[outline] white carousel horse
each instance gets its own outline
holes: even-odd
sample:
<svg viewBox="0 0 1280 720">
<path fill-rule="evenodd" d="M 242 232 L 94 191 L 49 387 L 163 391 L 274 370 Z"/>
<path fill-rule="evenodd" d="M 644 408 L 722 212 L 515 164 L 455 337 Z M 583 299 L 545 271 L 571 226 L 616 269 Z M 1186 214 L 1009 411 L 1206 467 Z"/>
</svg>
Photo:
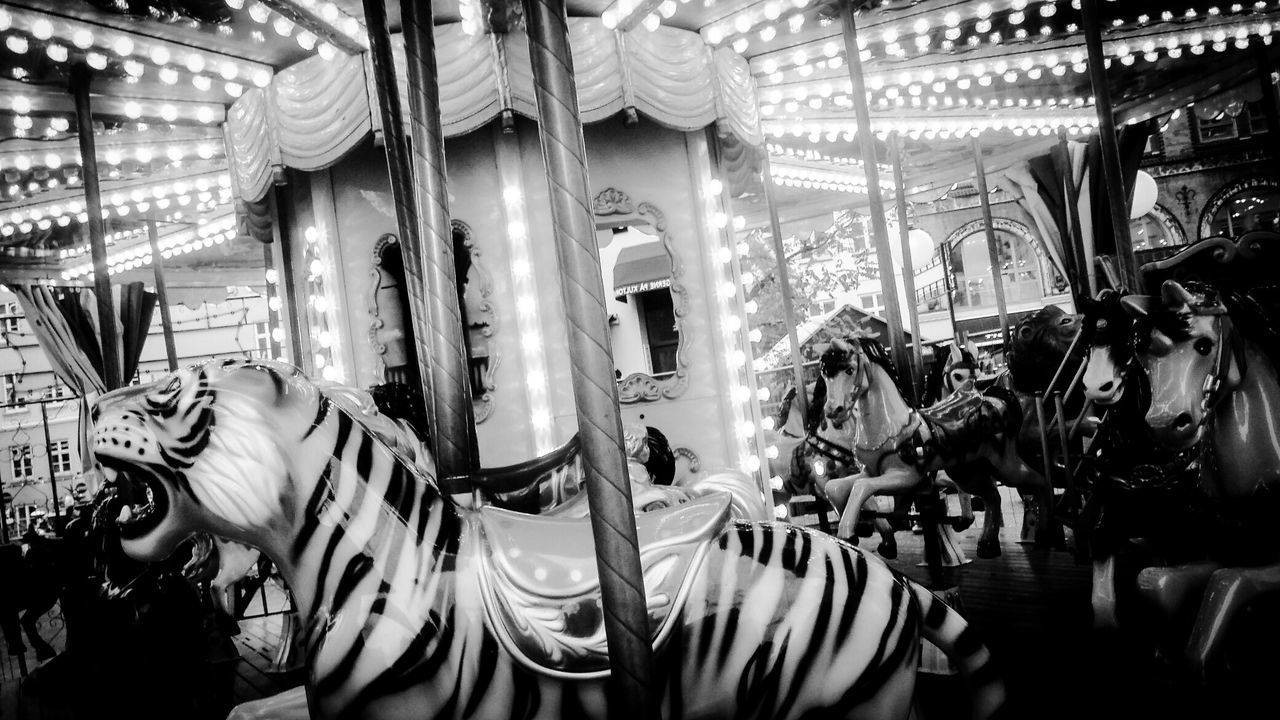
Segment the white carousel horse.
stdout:
<svg viewBox="0 0 1280 720">
<path fill-rule="evenodd" d="M 981 497 L 988 506 L 977 554 L 985 559 L 999 555 L 1000 501 L 991 478 L 992 473 L 1006 485 L 1036 494 L 1044 518 L 1051 507 L 1052 489 L 1047 480 L 1027 466 L 1017 453 L 1016 442 L 1022 419 L 1017 398 L 1000 388 L 990 388 L 987 395 L 961 390 L 928 410 L 912 410 L 903 398 L 891 361 L 879 343 L 867 338 L 836 339 L 821 358 L 821 371 L 828 384 L 827 420 L 839 425 L 853 418 L 857 421 L 854 450 L 865 472 L 828 481 L 825 494 L 842 510 L 840 532 L 843 537 L 854 530 L 863 505 L 874 495 L 908 493 L 920 487 L 935 471 L 945 471 L 950 479 L 966 491 Z M 1047 546 L 1051 540 L 1049 523 L 1041 523 L 1037 530 L 1037 544 Z"/>
<path fill-rule="evenodd" d="M 606 718 L 607 650 L 591 531 L 586 521 L 461 507 L 437 489 L 428 458 L 410 457 L 414 443 L 400 439 L 397 427 L 316 387 L 291 367 L 267 361 L 211 361 L 152 384 L 114 390 L 95 402 L 92 451 L 110 478 L 123 551 L 140 560 L 162 559 L 194 532 L 204 531 L 259 548 L 276 563 L 297 600 L 308 667 L 308 705 L 314 718 L 418 719 L 426 713 L 449 717 Z M 728 521 L 730 498 L 721 493 L 637 516 L 655 656 L 655 700 L 667 715 L 783 717 L 797 716 L 907 718 L 911 712 L 921 636 L 948 653 L 973 684 L 974 716 L 987 718 L 1003 706 L 1003 687 L 989 667 L 989 654 L 959 615 L 918 585 L 847 543 L 790 525 Z"/>
</svg>

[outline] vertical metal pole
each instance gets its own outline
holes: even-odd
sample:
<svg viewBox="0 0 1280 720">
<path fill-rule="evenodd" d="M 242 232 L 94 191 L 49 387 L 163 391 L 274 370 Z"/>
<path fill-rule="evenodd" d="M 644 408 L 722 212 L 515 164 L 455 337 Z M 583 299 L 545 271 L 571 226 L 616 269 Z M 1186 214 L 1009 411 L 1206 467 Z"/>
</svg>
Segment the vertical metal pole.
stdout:
<svg viewBox="0 0 1280 720">
<path fill-rule="evenodd" d="M 432 433 L 440 473 L 447 478 L 470 473 L 479 468 L 479 463 L 470 380 L 469 363 L 455 269 L 453 238 L 447 202 L 444 138 L 441 122 L 431 3 L 417 0 L 400 3 L 408 71 L 414 191 L 418 223 L 418 283 L 409 283 L 410 292 L 426 292 L 429 323 L 414 329 L 426 333 L 435 406 L 435 423 Z"/>
<path fill-rule="evenodd" d="M 844 47 L 852 85 L 852 95 L 858 131 L 857 135 L 866 179 L 870 213 L 876 247 L 880 281 L 885 301 L 885 317 L 889 336 L 886 341 L 896 365 L 903 368 L 909 367 L 909 357 L 904 343 L 901 310 L 893 274 L 893 265 L 883 199 L 881 193 L 877 163 L 876 140 L 872 130 L 858 42 L 854 2 L 841 2 Z"/>
<path fill-rule="evenodd" d="M 781 227 L 774 195 L 774 185 L 771 173 L 771 166 L 766 149 L 763 155 L 762 170 L 765 198 L 769 217 L 783 310 L 792 357 L 793 379 L 796 389 L 795 399 L 801 412 L 801 417 L 808 418 L 808 397 L 803 365 L 804 360 L 798 335 L 799 320 L 796 315 Z"/>
<path fill-rule="evenodd" d="M 169 370 L 174 372 L 177 368 L 177 360 L 176 345 L 167 293 L 163 267 L 163 260 L 159 247 L 159 238 L 157 224 L 154 217 L 149 217 L 147 221 L 148 236 L 152 259 L 152 265 L 156 285 L 157 299 L 160 309 L 163 333 Z"/>
<path fill-rule="evenodd" d="M 954 294 L 955 290 L 954 279 L 951 268 L 951 246 L 945 242 L 938 248 L 942 262 L 944 275 L 944 288 L 946 292 L 947 305 L 952 331 L 953 339 L 957 347 L 961 345 L 961 341 L 954 304 Z"/>
<path fill-rule="evenodd" d="M 895 185 L 896 201 L 902 257 L 902 271 L 904 291 L 908 305 L 907 309 L 912 338 L 912 362 L 910 368 L 912 399 L 914 405 L 919 405 L 920 382 L 924 372 L 922 344 L 920 332 L 914 273 L 914 265 L 910 246 L 906 187 L 902 159 L 902 140 L 899 132 L 895 131 L 890 135 L 890 147 Z"/>
<path fill-rule="evenodd" d="M 440 435 L 436 426 L 431 350 L 428 306 L 422 273 L 423 248 L 418 235 L 419 229 L 418 212 L 413 194 L 414 180 L 408 145 L 404 133 L 400 101 L 387 22 L 384 0 L 363 0 L 370 52 L 384 133 L 384 147 L 387 157 L 393 201 L 395 205 L 414 340 L 414 347 L 425 410 L 429 417 L 430 431 L 434 439 Z"/>
<path fill-rule="evenodd" d="M 1081 0 L 1082 22 L 1088 54 L 1088 63 L 1100 133 L 1103 171 L 1106 183 L 1116 249 L 1117 266 L 1124 284 L 1130 288 L 1137 288 L 1138 279 L 1129 226 L 1129 193 L 1124 184 L 1115 120 L 1101 37 L 1101 20 L 1096 0 Z"/>
<path fill-rule="evenodd" d="M 1077 277 L 1075 281 L 1077 291 L 1081 296 L 1094 297 L 1096 293 L 1093 280 L 1094 276 L 1088 265 L 1088 256 L 1085 251 L 1079 208 L 1078 198 L 1073 173 L 1070 150 L 1066 128 L 1058 128 L 1061 165 L 1060 171 L 1063 188 L 1063 199 L 1067 220 L 1070 227 L 1070 237 L 1063 240 L 1071 243 L 1070 251 L 1075 259 Z"/>
<path fill-rule="evenodd" d="M 303 353 L 305 348 L 301 326 L 305 321 L 298 306 L 298 289 L 293 282 L 295 277 L 288 223 L 288 213 L 279 212 L 281 201 L 289 202 L 285 188 L 276 187 L 268 193 L 269 207 L 273 223 L 273 243 L 279 246 L 280 260 L 277 287 L 283 301 L 281 312 L 287 319 L 292 363 L 300 369 L 303 365 Z"/>
<path fill-rule="evenodd" d="M 77 130 L 82 161 L 82 173 L 94 274 L 94 283 L 102 345 L 104 384 L 107 391 L 120 387 L 122 382 L 117 323 L 108 271 L 93 125 L 89 94 L 91 74 L 87 65 L 80 63 L 71 69 L 70 88 L 74 98 L 77 120 Z"/>
<path fill-rule="evenodd" d="M 268 344 L 271 359 L 275 359 L 283 356 L 283 349 L 280 341 L 275 338 L 273 323 L 269 320 L 278 319 L 283 314 L 282 281 L 278 269 L 274 292 L 274 297 L 281 300 L 280 310 L 272 310 L 268 304 L 268 333 L 269 337 Z M 264 274 L 274 269 L 273 243 L 262 243 L 264 259 Z M 269 303 L 273 293 L 271 283 L 265 283 L 264 289 Z M 280 322 L 278 326 L 283 328 L 284 323 Z"/>
<path fill-rule="evenodd" d="M 999 321 L 1001 327 L 1006 363 L 1011 348 L 1009 322 L 997 241 L 995 234 L 991 210 L 990 201 L 980 138 L 975 135 L 972 140 L 977 183 L 986 233 Z"/>
<path fill-rule="evenodd" d="M 55 517 L 57 519 L 61 518 L 54 464 L 52 456 L 52 445 L 47 414 L 47 403 L 41 400 L 40 404 L 41 418 L 44 435 L 46 454 L 46 458 Z"/>
<path fill-rule="evenodd" d="M 548 179 L 555 247 L 561 274 L 561 290 L 566 319 L 570 366 L 598 569 L 601 577 L 606 638 L 610 652 L 610 715 L 657 719 L 660 688 L 653 683 L 649 625 L 622 434 L 622 430 L 586 162 L 564 0 L 525 0 L 524 4 L 544 166 Z"/>
</svg>

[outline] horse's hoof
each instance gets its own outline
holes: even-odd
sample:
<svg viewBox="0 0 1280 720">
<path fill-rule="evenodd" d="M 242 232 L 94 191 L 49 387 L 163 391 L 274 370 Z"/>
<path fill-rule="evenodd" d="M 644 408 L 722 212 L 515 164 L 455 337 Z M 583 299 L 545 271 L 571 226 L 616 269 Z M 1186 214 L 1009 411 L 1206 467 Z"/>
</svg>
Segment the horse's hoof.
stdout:
<svg viewBox="0 0 1280 720">
<path fill-rule="evenodd" d="M 999 542 L 978 541 L 977 546 L 977 556 L 981 559 L 993 559 L 999 557 L 1002 553 Z"/>
<path fill-rule="evenodd" d="M 898 558 L 898 552 L 896 543 L 881 542 L 877 549 L 878 554 L 882 557 L 891 560 Z"/>
</svg>

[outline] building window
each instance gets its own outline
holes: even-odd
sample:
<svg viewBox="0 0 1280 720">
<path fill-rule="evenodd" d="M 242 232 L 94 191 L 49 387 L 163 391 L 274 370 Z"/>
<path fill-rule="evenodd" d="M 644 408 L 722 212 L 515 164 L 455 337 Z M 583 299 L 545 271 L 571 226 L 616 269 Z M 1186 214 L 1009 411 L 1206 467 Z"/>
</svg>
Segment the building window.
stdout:
<svg viewBox="0 0 1280 720">
<path fill-rule="evenodd" d="M 8 302 L 0 306 L 0 331 L 8 333 L 15 333 L 19 332 L 19 323 L 23 316 L 20 306 L 15 302 Z"/>
<path fill-rule="evenodd" d="M 1201 118 L 1197 113 L 1192 112 L 1192 126 L 1195 131 L 1195 140 L 1199 143 L 1214 143 L 1239 138 L 1236 119 L 1225 112 L 1220 113 L 1214 117 L 1209 119 Z"/>
<path fill-rule="evenodd" d="M 70 474 L 72 471 L 72 459 L 69 441 L 65 439 L 50 442 L 51 459 L 53 468 L 55 475 Z"/>
<path fill-rule="evenodd" d="M 656 375 L 674 372 L 677 368 L 677 353 L 679 342 L 679 336 L 676 327 L 673 300 L 670 290 L 666 287 L 634 294 L 644 336 L 643 341 L 647 348 L 652 375 Z"/>
<path fill-rule="evenodd" d="M 1153 250 L 1177 246 L 1185 244 L 1185 239 L 1181 232 L 1174 230 L 1155 210 L 1137 219 L 1130 221 L 1130 232 L 1134 251 Z"/>
<path fill-rule="evenodd" d="M 1229 197 L 1214 214 L 1211 223 L 1209 236 L 1224 236 L 1230 238 L 1236 238 L 1245 233 L 1256 230 L 1280 231 L 1280 187 L 1265 185 L 1244 189 Z"/>
<path fill-rule="evenodd" d="M 955 280 L 955 306 L 971 308 L 994 307 L 996 303 L 991 265 L 985 230 L 963 237 L 952 250 L 952 270 Z M 1046 295 L 1040 261 L 1030 244 L 1016 234 L 997 229 L 995 233 L 998 246 L 1004 292 L 1007 303 L 1029 302 L 1041 299 Z"/>
<path fill-rule="evenodd" d="M 252 354 L 257 358 L 272 358 L 271 341 L 271 332 L 268 323 L 262 322 L 254 324 L 255 352 Z"/>
<path fill-rule="evenodd" d="M 34 474 L 33 459 L 29 443 L 22 445 L 18 445 L 10 446 L 9 450 L 11 459 L 11 464 L 14 480 L 19 481 L 31 478 Z"/>
<path fill-rule="evenodd" d="M 860 296 L 860 302 L 862 309 L 870 311 L 883 308 L 883 293 L 875 293 Z"/>
<path fill-rule="evenodd" d="M 19 413 L 27 411 L 27 396 L 19 390 L 19 375 L 12 373 L 6 373 L 0 376 L 0 397 L 5 405 L 5 413 Z"/>
</svg>

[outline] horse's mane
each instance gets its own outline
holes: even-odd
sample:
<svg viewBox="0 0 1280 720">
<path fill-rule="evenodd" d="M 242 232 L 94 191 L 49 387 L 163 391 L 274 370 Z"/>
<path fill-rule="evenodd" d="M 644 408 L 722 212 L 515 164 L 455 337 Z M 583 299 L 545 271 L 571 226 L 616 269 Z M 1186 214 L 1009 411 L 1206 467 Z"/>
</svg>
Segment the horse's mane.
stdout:
<svg viewBox="0 0 1280 720">
<path fill-rule="evenodd" d="M 905 398 L 909 396 L 902 386 L 901 380 L 895 365 L 882 344 L 878 341 L 872 338 L 860 336 L 847 336 L 842 341 L 852 344 L 857 344 L 871 363 L 881 368 L 886 372 L 901 395 Z M 849 353 L 834 344 L 821 354 L 820 365 L 823 369 L 823 374 L 830 374 L 826 371 L 832 367 L 845 364 L 849 359 Z"/>
</svg>

